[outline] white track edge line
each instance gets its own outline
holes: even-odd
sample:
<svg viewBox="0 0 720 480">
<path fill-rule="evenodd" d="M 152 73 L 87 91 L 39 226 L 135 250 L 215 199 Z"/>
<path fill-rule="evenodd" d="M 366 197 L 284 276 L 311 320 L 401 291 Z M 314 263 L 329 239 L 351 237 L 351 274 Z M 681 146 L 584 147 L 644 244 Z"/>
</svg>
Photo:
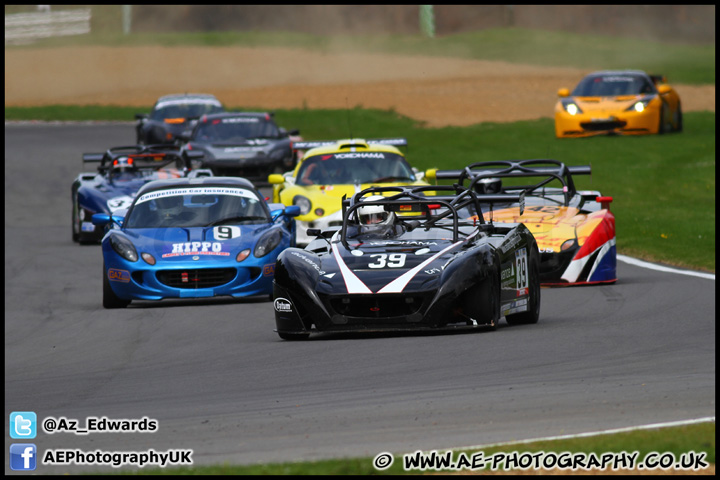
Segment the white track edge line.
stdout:
<svg viewBox="0 0 720 480">
<path fill-rule="evenodd" d="M 477 450 L 485 448 L 501 446 L 525 444 L 543 441 L 550 441 L 588 437 L 626 432 L 640 430 L 678 426 L 694 424 L 698 423 L 715 422 L 715 416 L 695 419 L 667 422 L 631 427 L 626 427 L 586 433 L 564 435 L 506 442 L 463 447 L 458 447 L 450 449 L 454 451 L 461 450 Z"/>
<path fill-rule="evenodd" d="M 715 280 L 715 275 L 713 274 L 699 272 L 687 270 L 682 270 L 663 266 L 647 262 L 623 255 L 618 254 L 617 259 L 629 264 L 664 272 L 675 273 L 700 277 Z"/>
</svg>

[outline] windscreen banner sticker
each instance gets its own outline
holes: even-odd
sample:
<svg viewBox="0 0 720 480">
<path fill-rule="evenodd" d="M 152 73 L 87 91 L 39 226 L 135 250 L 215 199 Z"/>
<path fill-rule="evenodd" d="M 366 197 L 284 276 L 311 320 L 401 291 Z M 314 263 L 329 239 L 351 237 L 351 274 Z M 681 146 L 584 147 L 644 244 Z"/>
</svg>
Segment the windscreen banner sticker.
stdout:
<svg viewBox="0 0 720 480">
<path fill-rule="evenodd" d="M 162 254 L 162 258 L 192 255 L 230 256 L 230 253 L 222 250 L 222 242 L 185 242 L 183 243 L 174 243 L 164 249 L 168 252 Z"/>
<path fill-rule="evenodd" d="M 226 118 L 222 119 L 222 123 L 259 123 L 261 119 L 258 117 L 229 117 L 231 118 Z"/>
<path fill-rule="evenodd" d="M 230 226 L 224 225 L 222 226 L 215 226 L 213 229 L 213 235 L 214 239 L 220 241 L 229 240 L 237 238 L 241 236 L 241 231 L 240 227 L 236 226 Z"/>
<path fill-rule="evenodd" d="M 107 205 L 111 212 L 115 213 L 114 212 L 119 209 L 126 209 L 130 207 L 134 198 L 135 197 L 129 196 L 120 196 L 108 200 Z"/>
<path fill-rule="evenodd" d="M 127 283 L 131 282 L 130 281 L 130 275 L 129 271 L 111 268 L 107 270 L 108 280 L 112 281 Z"/>
<path fill-rule="evenodd" d="M 188 188 L 171 189 L 150 192 L 141 196 L 136 203 L 139 204 L 144 202 L 161 198 L 176 196 L 193 195 L 224 195 L 235 196 L 254 199 L 258 199 L 257 195 L 251 191 L 238 188 L 214 187 L 192 187 Z"/>
</svg>

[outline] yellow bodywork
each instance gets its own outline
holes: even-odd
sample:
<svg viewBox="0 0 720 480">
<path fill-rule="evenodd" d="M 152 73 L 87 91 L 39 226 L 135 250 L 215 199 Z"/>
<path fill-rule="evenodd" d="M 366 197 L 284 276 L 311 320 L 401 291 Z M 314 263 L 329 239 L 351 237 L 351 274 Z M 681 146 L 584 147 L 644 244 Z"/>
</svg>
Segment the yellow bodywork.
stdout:
<svg viewBox="0 0 720 480">
<path fill-rule="evenodd" d="M 376 184 L 368 183 L 358 184 L 296 185 L 296 179 L 305 161 L 310 158 L 325 155 L 344 153 L 383 152 L 404 156 L 398 148 L 391 145 L 369 144 L 361 139 L 347 139 L 337 141 L 333 145 L 316 147 L 307 151 L 299 162 L 290 176 L 277 174 L 269 176 L 269 181 L 273 186 L 273 202 L 291 206 L 295 197 L 299 195 L 307 198 L 311 203 L 311 207 L 308 213 L 299 215 L 296 219 L 303 222 L 312 222 L 341 210 L 343 196 L 349 198 L 355 193 L 372 186 L 389 186 L 408 185 L 412 186 L 429 185 L 424 180 L 417 180 L 413 182 L 385 182 Z"/>
<path fill-rule="evenodd" d="M 663 78 L 656 83 L 657 94 L 647 94 L 604 96 L 570 96 L 569 89 L 561 88 L 558 92 L 558 100 L 555 105 L 554 115 L 555 119 L 555 134 L 557 138 L 574 137 L 584 137 L 596 135 L 618 134 L 625 135 L 655 134 L 682 130 L 682 114 L 679 95 Z M 567 103 L 573 103 L 577 108 L 568 108 Z"/>
</svg>

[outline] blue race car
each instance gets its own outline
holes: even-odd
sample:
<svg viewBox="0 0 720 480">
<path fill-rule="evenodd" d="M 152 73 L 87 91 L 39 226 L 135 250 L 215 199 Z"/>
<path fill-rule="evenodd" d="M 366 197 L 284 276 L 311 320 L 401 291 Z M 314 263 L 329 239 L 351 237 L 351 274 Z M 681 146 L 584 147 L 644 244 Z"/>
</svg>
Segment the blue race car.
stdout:
<svg viewBox="0 0 720 480">
<path fill-rule="evenodd" d="M 153 145 L 149 146 L 124 146 L 111 148 L 104 153 L 83 153 L 83 162 L 88 163 L 98 163 L 97 172 L 87 172 L 79 174 L 74 181 L 71 188 L 72 206 L 72 241 L 80 243 L 99 243 L 105 232 L 91 223 L 91 216 L 96 213 L 112 213 L 116 210 L 129 207 L 137 191 L 148 182 L 158 179 L 191 176 L 208 176 L 213 174 L 208 170 L 192 170 L 192 163 L 200 161 L 203 156 L 202 152 L 182 151 L 179 146 L 165 145 Z"/>
<path fill-rule="evenodd" d="M 198 298 L 220 296 L 243 297 L 257 295 L 271 296 L 276 257 L 286 248 L 295 246 L 296 230 L 294 217 L 299 214 L 299 207 L 285 207 L 280 204 L 268 204 L 254 186 L 242 177 L 207 177 L 156 180 L 142 187 L 128 210 L 118 210 L 112 215 L 103 213 L 93 215 L 91 222 L 108 230 L 102 241 L 103 263 L 103 307 L 108 308 L 124 308 L 134 300 L 158 300 L 168 298 Z"/>
</svg>

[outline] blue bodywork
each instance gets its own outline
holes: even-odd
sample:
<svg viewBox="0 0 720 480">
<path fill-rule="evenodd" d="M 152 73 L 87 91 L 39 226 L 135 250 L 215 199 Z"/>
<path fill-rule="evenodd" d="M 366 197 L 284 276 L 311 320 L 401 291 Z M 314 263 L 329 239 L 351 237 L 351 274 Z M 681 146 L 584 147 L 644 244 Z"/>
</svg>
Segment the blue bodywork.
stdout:
<svg viewBox="0 0 720 480">
<path fill-rule="evenodd" d="M 217 224 L 187 227 L 129 228 L 127 219 L 131 219 L 135 202 L 125 216 L 101 214 L 93 215 L 93 222 L 100 228 L 107 227 L 107 233 L 102 240 L 104 289 L 103 302 L 106 309 L 126 306 L 132 300 L 157 300 L 169 298 L 199 298 L 221 296 L 241 297 L 271 294 L 276 259 L 280 252 L 295 245 L 296 230 L 294 217 L 299 214 L 299 207 L 282 207 L 272 211 L 249 181 L 235 177 L 207 177 L 198 179 L 180 179 L 150 182 L 138 192 L 137 199 L 148 192 L 167 191 L 171 188 L 195 187 L 220 188 L 224 186 L 241 187 L 253 193 L 261 203 L 267 219 L 249 225 L 230 221 Z"/>
</svg>

